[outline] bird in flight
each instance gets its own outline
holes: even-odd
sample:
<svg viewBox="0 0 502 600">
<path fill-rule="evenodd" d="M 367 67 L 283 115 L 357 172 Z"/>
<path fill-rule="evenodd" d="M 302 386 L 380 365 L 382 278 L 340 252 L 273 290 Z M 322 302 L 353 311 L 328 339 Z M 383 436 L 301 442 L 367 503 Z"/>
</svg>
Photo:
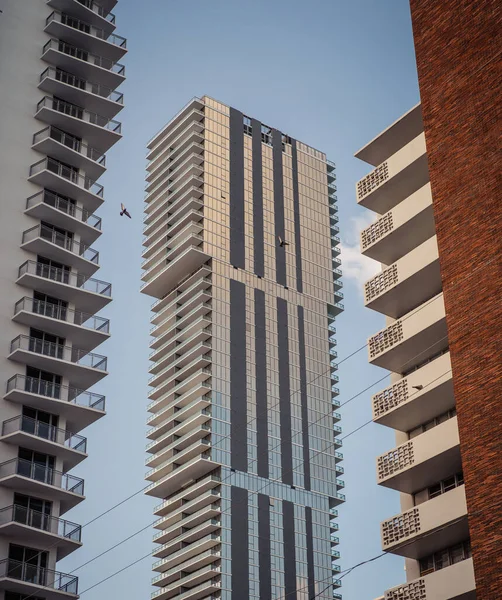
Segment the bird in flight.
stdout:
<svg viewBox="0 0 502 600">
<path fill-rule="evenodd" d="M 121 209 L 120 216 L 122 216 L 124 215 L 130 218 L 131 220 L 131 216 L 124 205 L 121 202 Z"/>
<path fill-rule="evenodd" d="M 281 236 L 278 236 L 280 247 L 284 247 L 289 245 L 289 243 L 282 239 Z"/>
<path fill-rule="evenodd" d="M 423 389 L 423 385 L 419 385 L 421 384 L 413 386 L 412 387 L 412 388 L 418 390 L 416 391 L 421 391 Z"/>
</svg>

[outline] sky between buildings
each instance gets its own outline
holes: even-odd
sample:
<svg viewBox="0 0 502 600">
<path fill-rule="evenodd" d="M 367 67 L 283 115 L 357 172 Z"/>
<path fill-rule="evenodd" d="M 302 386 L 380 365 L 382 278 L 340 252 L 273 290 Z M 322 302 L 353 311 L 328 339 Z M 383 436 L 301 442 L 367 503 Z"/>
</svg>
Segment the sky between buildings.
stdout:
<svg viewBox="0 0 502 600">
<path fill-rule="evenodd" d="M 355 183 L 371 169 L 353 157 L 353 153 L 419 101 L 408 0 L 121 0 L 116 8 L 118 33 L 128 38 L 129 54 L 125 58 L 127 81 L 124 87 L 126 107 L 117 119 L 122 120 L 124 139 L 108 154 L 108 170 L 104 179 L 106 201 L 102 209 L 104 236 L 96 245 L 101 253 L 100 279 L 113 282 L 113 304 L 103 312 L 112 322 L 112 339 L 99 349 L 109 356 L 110 375 L 98 388 L 106 394 L 108 415 L 88 430 L 90 458 L 74 472 L 86 479 L 87 501 L 67 516 L 83 525 L 101 512 L 144 487 L 149 315 L 151 299 L 139 294 L 146 143 L 192 97 L 207 94 L 326 153 L 337 165 L 338 199 L 341 231 L 345 312 L 337 320 L 339 362 L 365 343 L 368 336 L 384 327 L 384 318 L 364 308 L 361 287 L 379 266 L 359 256 L 358 231 L 371 221 L 371 212 L 356 207 Z M 347 503 L 340 507 L 341 569 L 381 553 L 379 522 L 399 512 L 398 494 L 376 486 L 375 457 L 395 445 L 391 430 L 371 424 L 345 439 L 343 447 Z M 59 564 L 63 572 L 78 571 L 81 592 L 148 553 L 152 547 L 152 506 L 158 502 L 140 494 L 83 530 L 84 548 Z M 353 572 L 343 579 L 343 600 L 372 600 L 404 579 L 403 562 L 390 554 Z M 101 585 L 84 593 L 85 600 L 116 598 L 123 600 L 149 600 L 152 559 L 147 558 Z M 368 365 L 366 349 L 340 364 L 341 403 L 346 401 L 386 375 L 381 369 Z M 343 407 L 343 436 L 371 419 L 370 396 L 387 385 L 384 380 Z M 144 526 L 144 532 L 85 567 L 80 566 Z M 128 206 L 133 221 L 119 217 L 120 202 Z"/>
</svg>

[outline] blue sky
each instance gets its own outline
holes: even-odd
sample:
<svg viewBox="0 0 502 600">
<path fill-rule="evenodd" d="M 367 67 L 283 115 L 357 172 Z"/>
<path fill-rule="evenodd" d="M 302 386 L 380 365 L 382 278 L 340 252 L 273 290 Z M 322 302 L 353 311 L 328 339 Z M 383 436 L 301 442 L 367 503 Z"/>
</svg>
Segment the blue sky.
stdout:
<svg viewBox="0 0 502 600">
<path fill-rule="evenodd" d="M 383 318 L 364 308 L 360 285 L 375 267 L 359 258 L 356 232 L 371 216 L 356 205 L 354 185 L 370 168 L 353 158 L 354 152 L 419 101 L 409 8 L 407 0 L 195 0 L 121 0 L 116 8 L 118 33 L 128 38 L 127 81 L 123 88 L 127 105 L 118 118 L 123 122 L 124 139 L 108 155 L 109 170 L 102 179 L 107 200 L 100 212 L 105 233 L 96 246 L 101 252 L 102 269 L 97 276 L 113 283 L 114 302 L 103 313 L 112 319 L 112 339 L 99 349 L 109 356 L 110 375 L 98 389 L 106 393 L 108 415 L 87 431 L 90 458 L 74 472 L 86 479 L 87 500 L 67 517 L 82 524 L 144 486 L 149 310 L 152 299 L 139 295 L 145 155 L 146 142 L 192 97 L 208 94 L 327 153 L 337 164 L 337 181 L 343 246 L 345 311 L 338 319 L 338 352 L 340 360 L 364 344 L 369 335 L 384 326 Z M 339 520 L 343 569 L 380 553 L 379 522 L 399 511 L 398 494 L 376 487 L 375 456 L 394 446 L 393 432 L 372 424 L 346 439 L 343 448 L 347 503 L 341 507 Z M 83 531 L 84 548 L 59 564 L 68 573 L 152 521 L 152 501 L 140 494 Z M 384 590 L 405 580 L 402 560 L 388 556 L 353 572 L 344 579 L 343 600 L 371 600 L 383 594 Z M 78 570 L 81 592 L 151 550 L 151 527 L 113 552 Z M 126 600 L 149 599 L 152 560 L 147 559 L 82 596 L 87 600 L 117 597 Z M 369 366 L 365 349 L 339 366 L 342 403 L 386 374 L 382 370 Z M 347 433 L 371 419 L 370 395 L 384 387 L 382 382 L 343 408 L 343 430 Z M 134 216 L 132 221 L 121 219 L 118 214 L 122 201 Z"/>
</svg>

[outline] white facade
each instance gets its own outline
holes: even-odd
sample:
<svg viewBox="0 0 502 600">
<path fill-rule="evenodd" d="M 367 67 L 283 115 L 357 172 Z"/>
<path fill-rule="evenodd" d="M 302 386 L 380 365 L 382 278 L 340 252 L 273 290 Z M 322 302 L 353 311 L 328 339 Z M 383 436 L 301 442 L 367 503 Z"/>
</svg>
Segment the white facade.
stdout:
<svg viewBox="0 0 502 600">
<path fill-rule="evenodd" d="M 105 414 L 105 397 L 87 390 L 107 374 L 106 357 L 97 354 L 96 348 L 109 337 L 109 320 L 95 315 L 111 301 L 111 285 L 96 279 L 100 255 L 91 247 L 101 233 L 101 219 L 94 214 L 103 201 L 103 188 L 96 182 L 105 170 L 104 154 L 120 137 L 120 123 L 113 120 L 122 107 L 122 95 L 114 90 L 124 79 L 124 68 L 116 62 L 126 53 L 125 40 L 114 36 L 113 0 L 101 0 L 101 5 L 91 0 L 1 0 L 0 5 L 0 137 L 3 149 L 0 164 L 0 378 L 2 389 L 0 404 L 0 600 L 77 598 L 79 578 L 57 572 L 56 562 L 80 546 L 80 526 L 62 519 L 66 512 L 84 499 L 84 481 L 68 472 L 87 456 L 86 440 L 80 431 Z"/>
<path fill-rule="evenodd" d="M 396 430 L 396 446 L 377 458 L 377 483 L 401 492 L 401 512 L 381 523 L 382 549 L 406 557 L 406 583 L 385 592 L 385 600 L 474 600 L 476 596 L 470 544 L 457 422 L 437 243 L 420 104 L 417 105 L 358 152 L 356 156 L 373 166 L 374 170 L 356 184 L 357 203 L 377 213 L 376 221 L 360 233 L 362 254 L 381 262 L 381 271 L 364 285 L 366 306 L 386 315 L 386 328 L 368 339 L 369 362 L 391 370 L 391 385 L 373 395 L 373 421 Z"/>
</svg>

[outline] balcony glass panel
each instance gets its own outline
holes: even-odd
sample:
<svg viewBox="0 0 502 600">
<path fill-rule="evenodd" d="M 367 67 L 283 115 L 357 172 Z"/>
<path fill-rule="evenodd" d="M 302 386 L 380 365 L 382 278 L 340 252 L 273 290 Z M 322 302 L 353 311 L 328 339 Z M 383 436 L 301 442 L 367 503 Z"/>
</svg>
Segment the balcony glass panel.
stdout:
<svg viewBox="0 0 502 600">
<path fill-rule="evenodd" d="M 29 176 L 31 177 L 43 170 L 47 169 L 57 175 L 66 179 L 88 191 L 100 197 L 103 197 L 104 190 L 103 186 L 89 178 L 80 174 L 78 170 L 50 157 L 48 157 L 32 165 L 31 164 Z"/>
<path fill-rule="evenodd" d="M 80 478 L 54 470 L 46 465 L 22 459 L 16 458 L 0 464 L 0 478 L 3 478 L 14 475 L 18 475 L 47 484 L 72 493 L 83 495 L 84 491 L 84 480 Z"/>
<path fill-rule="evenodd" d="M 44 225 L 38 225 L 24 232 L 23 231 L 22 242 L 24 244 L 39 237 L 48 241 L 93 263 L 98 264 L 99 262 L 99 252 L 84 244 L 74 241 L 70 235 L 63 234 Z"/>
<path fill-rule="evenodd" d="M 20 431 L 41 438 L 79 452 L 85 453 L 87 448 L 87 439 L 84 437 L 53 426 L 47 423 L 28 417 L 24 415 L 20 415 L 3 422 L 2 429 L 2 437 Z"/>
<path fill-rule="evenodd" d="M 21 562 L 8 558 L 0 561 L 0 578 L 8 578 L 20 580 L 28 583 L 57 590 L 76 595 L 78 592 L 78 577 L 44 568 L 25 562 Z"/>
<path fill-rule="evenodd" d="M 120 133 L 121 129 L 121 123 L 87 110 L 85 110 L 78 106 L 70 103 L 47 96 L 45 96 L 37 105 L 37 112 L 45 107 L 92 124 L 105 128 L 116 133 Z"/>
<path fill-rule="evenodd" d="M 43 54 L 44 54 L 50 49 L 56 50 L 64 53 L 68 55 L 105 69 L 122 76 L 125 76 L 125 66 L 109 59 L 92 53 L 57 39 L 52 38 L 44 45 Z"/>
</svg>

